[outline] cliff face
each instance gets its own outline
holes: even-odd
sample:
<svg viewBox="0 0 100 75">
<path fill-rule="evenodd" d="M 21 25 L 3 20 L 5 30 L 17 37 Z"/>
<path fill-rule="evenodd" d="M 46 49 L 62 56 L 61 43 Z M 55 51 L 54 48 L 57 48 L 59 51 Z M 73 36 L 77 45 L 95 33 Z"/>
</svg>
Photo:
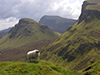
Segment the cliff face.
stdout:
<svg viewBox="0 0 100 75">
<path fill-rule="evenodd" d="M 84 22 L 89 22 L 94 18 L 100 19 L 100 11 L 96 10 L 87 9 L 85 8 L 89 5 L 97 5 L 97 3 L 90 3 L 86 1 L 85 0 L 82 6 L 82 12 L 79 18 L 78 24 L 82 22 L 84 20 L 86 21 Z"/>
</svg>

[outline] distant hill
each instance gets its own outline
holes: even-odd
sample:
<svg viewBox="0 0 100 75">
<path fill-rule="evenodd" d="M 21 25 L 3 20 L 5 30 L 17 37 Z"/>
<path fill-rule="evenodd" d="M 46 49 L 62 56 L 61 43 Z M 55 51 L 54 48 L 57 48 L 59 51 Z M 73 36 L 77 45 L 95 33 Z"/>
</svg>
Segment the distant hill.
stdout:
<svg viewBox="0 0 100 75">
<path fill-rule="evenodd" d="M 23 18 L 21 19 L 20 19 L 18 24 L 14 25 L 16 26 L 14 27 L 9 31 L 7 35 L 6 35 L 0 39 L 0 50 L 4 49 L 8 48 L 7 49 L 20 47 L 23 46 L 28 46 L 33 44 L 39 41 L 49 39 L 54 37 L 58 37 L 60 34 L 56 32 L 53 31 L 46 26 L 47 25 L 41 24 L 31 19 L 27 18 Z"/>
<path fill-rule="evenodd" d="M 11 27 L 7 29 L 5 29 L 0 31 L 0 37 L 1 37 L 7 34 L 12 27 Z"/>
<path fill-rule="evenodd" d="M 76 21 L 77 20 L 71 19 L 63 18 L 59 16 L 46 16 L 46 15 L 42 17 L 39 22 L 40 23 L 47 25 L 49 28 L 55 31 L 60 33 L 64 33 L 68 27 L 74 25 Z"/>
<path fill-rule="evenodd" d="M 62 33 L 62 36 L 53 43 L 43 49 L 43 51 L 41 55 L 41 59 L 44 59 L 52 62 L 55 63 L 59 64 L 67 68 L 81 71 L 82 70 L 88 66 L 94 63 L 99 60 L 100 60 L 100 13 L 99 9 L 100 7 L 96 8 L 96 9 L 95 11 L 95 7 L 99 6 L 99 0 L 87 0 L 86 2 L 85 0 L 82 6 L 82 11 L 80 16 L 77 22 L 72 26 L 71 25 L 63 35 Z M 92 75 L 90 74 L 84 74 L 87 75 Z M 92 68 L 91 71 L 94 71 Z M 91 70 L 87 71 L 90 72 L 90 71 Z M 94 9 L 91 8 L 93 7 Z M 95 75 L 94 73 L 93 75 Z"/>
</svg>

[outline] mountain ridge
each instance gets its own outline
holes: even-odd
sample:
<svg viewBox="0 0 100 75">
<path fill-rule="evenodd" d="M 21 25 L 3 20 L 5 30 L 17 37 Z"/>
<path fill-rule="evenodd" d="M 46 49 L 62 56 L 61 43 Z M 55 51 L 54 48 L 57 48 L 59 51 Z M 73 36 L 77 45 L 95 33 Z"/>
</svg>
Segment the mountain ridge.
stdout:
<svg viewBox="0 0 100 75">
<path fill-rule="evenodd" d="M 46 25 L 51 29 L 54 31 L 61 33 L 64 33 L 68 27 L 74 25 L 74 23 L 77 21 L 73 19 L 69 19 L 58 16 L 53 16 L 45 15 L 40 19 L 39 23 L 45 24 Z"/>
<path fill-rule="evenodd" d="M 54 63 L 58 63 L 58 64 L 70 69 L 79 70 L 77 71 L 84 69 L 84 68 L 100 59 L 99 57 L 100 57 L 99 53 L 100 47 L 99 48 L 100 44 L 100 39 L 99 41 L 100 35 L 99 37 L 100 33 L 100 19 L 98 17 L 100 14 L 94 11 L 97 11 L 95 10 L 90 10 L 84 9 L 86 7 L 90 4 L 84 4 L 84 3 L 88 3 L 86 1 L 83 3 L 82 7 L 82 12 L 78 20 L 74 25 L 69 27 L 65 33 L 58 39 L 56 41 L 45 48 L 43 50 L 41 59 L 44 59 L 50 61 Z M 46 54 L 43 53 L 45 52 Z M 84 6 L 85 5 L 87 6 Z"/>
<path fill-rule="evenodd" d="M 14 27 L 9 31 L 7 35 L 6 35 L 0 39 L 0 45 L 1 45 L 0 49 L 9 48 L 14 48 L 22 46 L 27 45 L 33 44 L 39 41 L 52 38 L 54 37 L 58 37 L 59 35 L 59 33 L 57 33 L 48 28 L 46 25 L 42 24 L 41 24 L 37 22 L 32 19 L 27 18 L 24 18 L 20 19 L 18 24 L 14 25 L 16 26 Z"/>
<path fill-rule="evenodd" d="M 67 68 L 67 69 L 71 69 L 71 70 L 77 70 L 77 71 L 83 72 L 84 75 L 89 74 L 90 75 L 90 74 L 94 74 L 94 72 L 96 73 L 96 71 L 93 71 L 96 70 L 96 67 L 99 75 L 99 69 L 100 67 L 99 67 L 100 65 L 98 66 L 99 63 L 98 62 L 100 62 L 100 39 L 99 38 L 100 38 L 100 19 L 98 17 L 100 14 L 96 12 L 98 10 L 93 10 L 93 9 L 92 10 L 90 9 L 89 8 L 87 9 L 87 6 L 90 6 L 91 5 L 91 2 L 89 3 L 88 5 L 87 4 L 84 4 L 84 3 L 87 3 L 89 0 L 86 2 L 83 3 L 83 6 L 82 9 L 84 8 L 84 10 L 82 10 L 82 12 L 77 22 L 73 26 L 71 26 L 66 31 L 64 34 L 61 35 L 62 36 L 55 40 L 53 43 L 51 43 L 47 46 L 46 47 L 43 47 L 40 49 L 41 55 L 40 59 L 46 60 L 49 61 L 55 64 L 61 65 L 60 66 L 64 66 L 65 68 Z M 42 28 L 44 29 L 44 28 L 47 28 L 43 25 L 43 27 Z M 45 33 L 42 30 L 41 33 Z M 0 40 L 0 46 L 2 41 Z M 2 40 L 8 37 L 5 37 Z M 9 36 L 11 33 L 9 32 Z M 14 43 L 15 39 L 13 40 Z M 91 0 L 91 1 L 94 1 L 94 0 Z M 16 53 L 19 54 L 19 52 Z M 97 2 L 98 0 L 96 0 Z M 3 43 L 5 43 L 5 41 Z M 16 50 L 17 51 L 18 48 Z M 16 35 L 13 35 L 16 36 Z M 10 38 L 13 39 L 13 38 Z M 85 6 L 85 5 L 87 5 Z M 98 12 L 100 12 L 98 11 Z M 18 26 L 16 25 L 16 26 Z M 24 52 L 22 51 L 22 52 Z M 1 57 L 1 58 L 3 58 Z M 95 64 L 97 64 L 95 65 Z M 90 5 L 89 4 L 90 4 Z M 27 23 L 28 24 L 28 23 Z M 18 36 L 19 37 L 19 36 Z M 18 40 L 17 40 L 18 41 Z M 26 49 L 26 48 L 25 48 Z M 14 58 L 13 58 L 14 59 Z M 99 61 L 98 61 L 99 60 Z M 90 65 L 90 66 L 89 66 Z"/>
</svg>

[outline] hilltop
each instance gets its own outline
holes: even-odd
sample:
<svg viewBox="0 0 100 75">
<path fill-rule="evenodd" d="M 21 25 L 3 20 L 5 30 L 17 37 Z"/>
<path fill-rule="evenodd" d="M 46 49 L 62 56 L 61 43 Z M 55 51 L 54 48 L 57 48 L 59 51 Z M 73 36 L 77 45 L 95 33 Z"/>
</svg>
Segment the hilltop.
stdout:
<svg viewBox="0 0 100 75">
<path fill-rule="evenodd" d="M 46 59 L 44 60 L 52 61 L 54 63 L 58 63 L 58 64 L 63 66 L 69 69 L 71 69 L 78 70 L 78 71 L 83 69 L 89 65 L 90 65 L 99 60 L 100 60 L 100 38 L 99 40 L 100 36 L 100 12 L 98 7 L 95 11 L 95 9 L 92 9 L 88 8 L 87 10 L 87 7 L 92 5 L 95 6 L 100 3 L 98 0 L 94 1 L 96 0 L 90 0 L 88 1 L 89 0 L 85 1 L 84 2 L 82 6 L 82 11 L 80 16 L 77 22 L 72 26 L 71 25 L 63 35 L 62 33 L 62 36 L 54 42 L 48 46 L 43 49 L 42 52 L 41 59 Z M 95 2 L 96 4 L 92 3 Z"/>
<path fill-rule="evenodd" d="M 33 62 L 28 62 L 30 63 L 21 62 L 14 61 L 10 62 L 0 62 L 0 75 L 74 75 L 72 74 L 77 75 L 83 75 L 75 71 L 71 71 L 64 68 L 60 66 L 56 65 L 53 64 L 53 63 L 45 61 Z"/>
<path fill-rule="evenodd" d="M 6 35 L 0 39 L 0 50 L 4 49 L 8 49 L 17 48 L 23 46 L 28 46 L 33 44 L 39 41 L 49 39 L 56 37 L 59 37 L 60 34 L 56 32 L 53 31 L 46 26 L 47 25 L 41 24 L 37 22 L 32 19 L 27 18 L 23 18 L 21 19 L 20 19 L 18 24 L 14 25 L 16 26 L 14 27 L 9 31 L 7 35 Z"/>
<path fill-rule="evenodd" d="M 77 20 L 71 19 L 63 18 L 59 16 L 52 16 L 46 15 L 42 17 L 39 22 L 40 23 L 47 25 L 48 27 L 54 31 L 61 33 L 64 33 L 68 27 L 74 25 L 76 21 Z"/>
</svg>

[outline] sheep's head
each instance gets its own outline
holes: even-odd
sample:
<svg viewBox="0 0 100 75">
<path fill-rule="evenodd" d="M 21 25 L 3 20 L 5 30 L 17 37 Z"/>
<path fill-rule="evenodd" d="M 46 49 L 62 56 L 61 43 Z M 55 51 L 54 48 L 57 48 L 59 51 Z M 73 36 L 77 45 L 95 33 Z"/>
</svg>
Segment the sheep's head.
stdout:
<svg viewBox="0 0 100 75">
<path fill-rule="evenodd" d="M 36 51 L 36 53 L 39 57 L 40 56 L 40 52 L 38 51 Z"/>
</svg>

